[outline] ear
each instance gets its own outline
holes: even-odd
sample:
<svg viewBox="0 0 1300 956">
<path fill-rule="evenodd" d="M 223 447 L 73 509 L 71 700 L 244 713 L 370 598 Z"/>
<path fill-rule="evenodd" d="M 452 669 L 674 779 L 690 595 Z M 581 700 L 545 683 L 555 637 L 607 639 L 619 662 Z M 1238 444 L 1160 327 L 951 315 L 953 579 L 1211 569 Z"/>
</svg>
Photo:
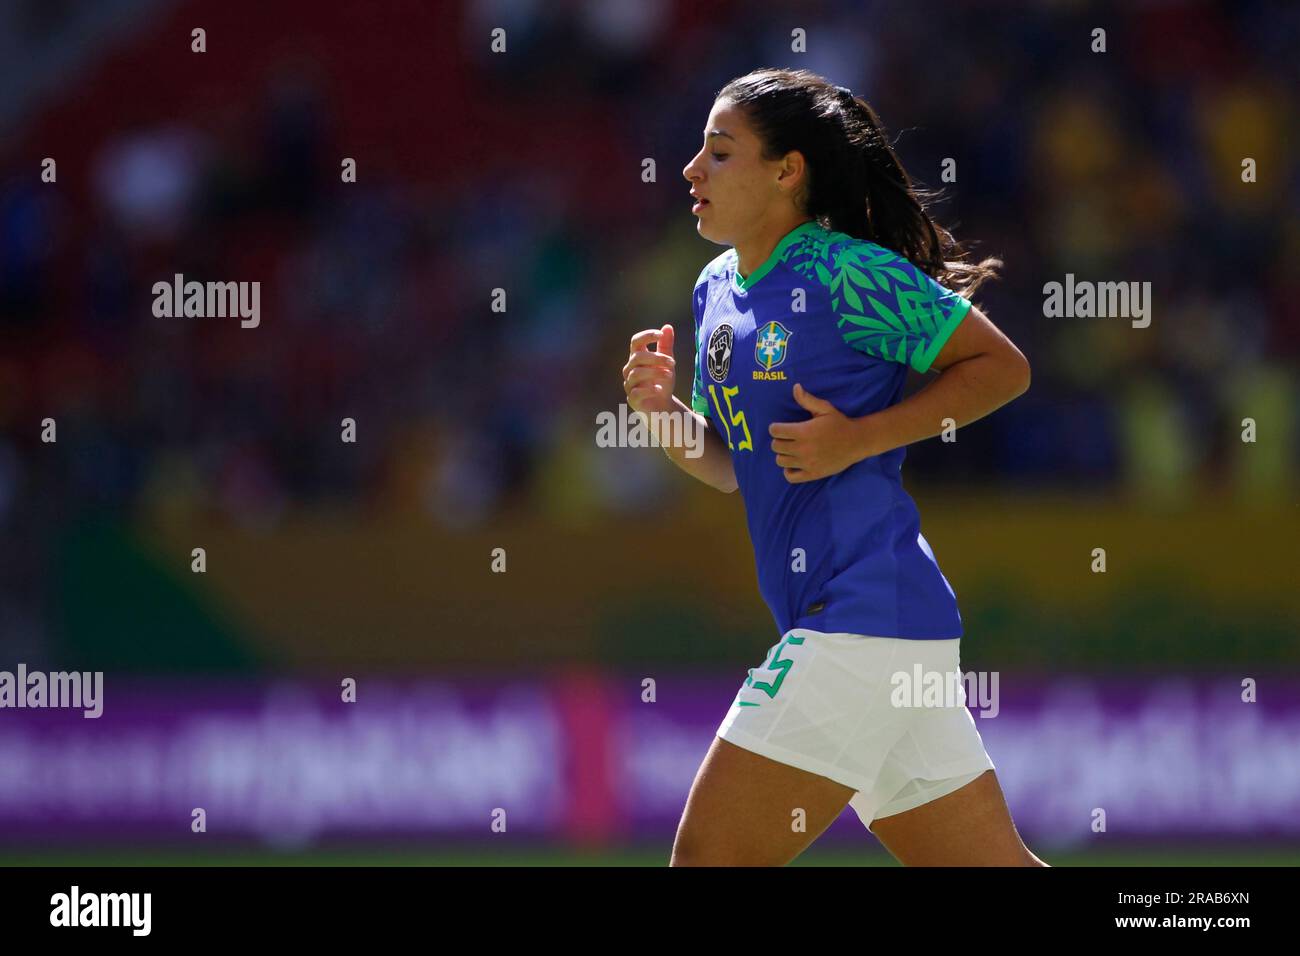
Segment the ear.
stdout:
<svg viewBox="0 0 1300 956">
<path fill-rule="evenodd" d="M 798 196 L 806 181 L 807 164 L 803 154 L 797 150 L 791 150 L 782 158 L 781 169 L 777 182 L 779 188 L 793 198 Z"/>
</svg>

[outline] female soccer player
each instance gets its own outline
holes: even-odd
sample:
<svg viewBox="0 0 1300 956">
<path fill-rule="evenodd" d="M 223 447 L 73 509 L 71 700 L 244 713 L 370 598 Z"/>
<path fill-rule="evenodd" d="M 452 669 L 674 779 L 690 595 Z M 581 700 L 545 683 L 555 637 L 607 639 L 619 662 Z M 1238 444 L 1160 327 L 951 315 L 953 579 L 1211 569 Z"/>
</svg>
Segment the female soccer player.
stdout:
<svg viewBox="0 0 1300 956">
<path fill-rule="evenodd" d="M 681 469 L 721 491 L 742 490 L 761 592 L 783 637 L 744 681 L 696 776 L 676 835 L 671 865 L 784 865 L 805 849 L 848 806 L 904 865 L 1046 865 L 1027 849 L 1016 830 L 960 687 L 939 706 L 912 706 L 894 693 L 901 680 L 959 678 L 960 619 L 953 593 L 919 528 L 918 509 L 899 481 L 905 446 L 983 417 L 1025 391 L 1031 376 L 1025 356 L 970 302 L 973 292 L 1001 262 L 969 263 L 950 233 L 932 221 L 867 102 L 807 71 L 764 69 L 729 82 L 716 96 L 700 151 L 685 167 L 700 236 L 730 248 L 703 268 L 694 287 L 695 365 L 690 408 L 675 397 L 674 327 L 668 325 L 633 335 L 623 377 L 629 406 L 640 412 L 674 413 L 705 432 L 704 454 L 688 458 L 683 442 L 665 450 Z M 940 372 L 918 393 L 900 402 L 908 368 Z"/>
</svg>

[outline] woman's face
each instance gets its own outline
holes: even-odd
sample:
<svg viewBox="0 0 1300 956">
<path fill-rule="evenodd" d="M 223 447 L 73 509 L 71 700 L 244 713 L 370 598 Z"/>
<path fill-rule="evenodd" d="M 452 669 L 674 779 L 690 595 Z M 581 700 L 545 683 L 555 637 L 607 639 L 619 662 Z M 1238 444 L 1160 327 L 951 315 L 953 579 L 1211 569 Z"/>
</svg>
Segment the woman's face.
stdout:
<svg viewBox="0 0 1300 956">
<path fill-rule="evenodd" d="M 707 201 L 691 210 L 697 217 L 697 231 L 703 237 L 715 243 L 735 246 L 757 230 L 759 225 L 791 202 L 791 191 L 802 166 L 802 158 L 794 152 L 796 169 L 790 169 L 791 159 L 766 161 L 761 158 L 759 140 L 739 109 L 725 99 L 719 99 L 713 106 L 704 131 L 704 145 L 683 170 L 683 175 L 691 184 L 692 190 Z"/>
</svg>

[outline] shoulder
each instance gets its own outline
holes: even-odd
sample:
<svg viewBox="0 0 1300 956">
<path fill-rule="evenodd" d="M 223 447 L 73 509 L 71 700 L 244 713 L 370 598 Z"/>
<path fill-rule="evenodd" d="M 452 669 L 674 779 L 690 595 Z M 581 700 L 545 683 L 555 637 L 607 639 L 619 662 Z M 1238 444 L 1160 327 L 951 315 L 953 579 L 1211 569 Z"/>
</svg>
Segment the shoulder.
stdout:
<svg viewBox="0 0 1300 956">
<path fill-rule="evenodd" d="M 713 294 L 711 289 L 720 287 L 712 284 L 715 280 L 728 281 L 729 270 L 734 269 L 735 248 L 729 248 L 705 265 L 698 275 L 693 289 L 692 302 L 697 325 L 702 321 Z"/>
<path fill-rule="evenodd" d="M 902 255 L 877 243 L 828 231 L 827 238 L 815 252 L 810 271 L 824 287 L 842 339 L 854 349 L 885 360 L 908 365 L 920 373 L 926 372 L 950 336 L 972 306 L 970 300 L 947 288 Z"/>
<path fill-rule="evenodd" d="M 914 286 L 922 272 L 903 256 L 877 243 L 823 227 L 809 231 L 798 244 L 793 247 L 787 264 L 796 272 L 821 284 L 836 297 L 845 283 L 871 287 L 877 278 L 883 280 L 880 284 L 888 289 L 895 281 Z"/>
<path fill-rule="evenodd" d="M 946 312 L 970 307 L 970 301 L 944 286 L 904 256 L 875 242 L 824 229 L 813 233 L 801 248 L 801 258 L 796 267 L 805 275 L 815 279 L 827 292 L 832 310 L 841 316 L 883 313 L 890 319 L 899 308 L 906 312 L 938 308 Z"/>
<path fill-rule="evenodd" d="M 702 285 L 707 283 L 710 279 L 723 278 L 728 275 L 728 271 L 732 266 L 732 261 L 735 256 L 735 248 L 728 248 L 704 266 L 698 275 L 694 285 L 697 289 Z"/>
</svg>

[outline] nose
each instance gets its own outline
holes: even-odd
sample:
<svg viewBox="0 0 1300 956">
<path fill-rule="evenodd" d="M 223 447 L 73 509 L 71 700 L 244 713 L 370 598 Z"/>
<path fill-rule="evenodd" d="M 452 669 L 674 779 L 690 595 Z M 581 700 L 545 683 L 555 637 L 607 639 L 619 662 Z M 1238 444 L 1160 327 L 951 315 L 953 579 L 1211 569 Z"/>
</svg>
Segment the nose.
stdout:
<svg viewBox="0 0 1300 956">
<path fill-rule="evenodd" d="M 693 184 L 702 178 L 699 173 L 694 170 L 695 165 L 700 155 L 698 152 L 686 165 L 683 169 L 683 177 Z"/>
</svg>

